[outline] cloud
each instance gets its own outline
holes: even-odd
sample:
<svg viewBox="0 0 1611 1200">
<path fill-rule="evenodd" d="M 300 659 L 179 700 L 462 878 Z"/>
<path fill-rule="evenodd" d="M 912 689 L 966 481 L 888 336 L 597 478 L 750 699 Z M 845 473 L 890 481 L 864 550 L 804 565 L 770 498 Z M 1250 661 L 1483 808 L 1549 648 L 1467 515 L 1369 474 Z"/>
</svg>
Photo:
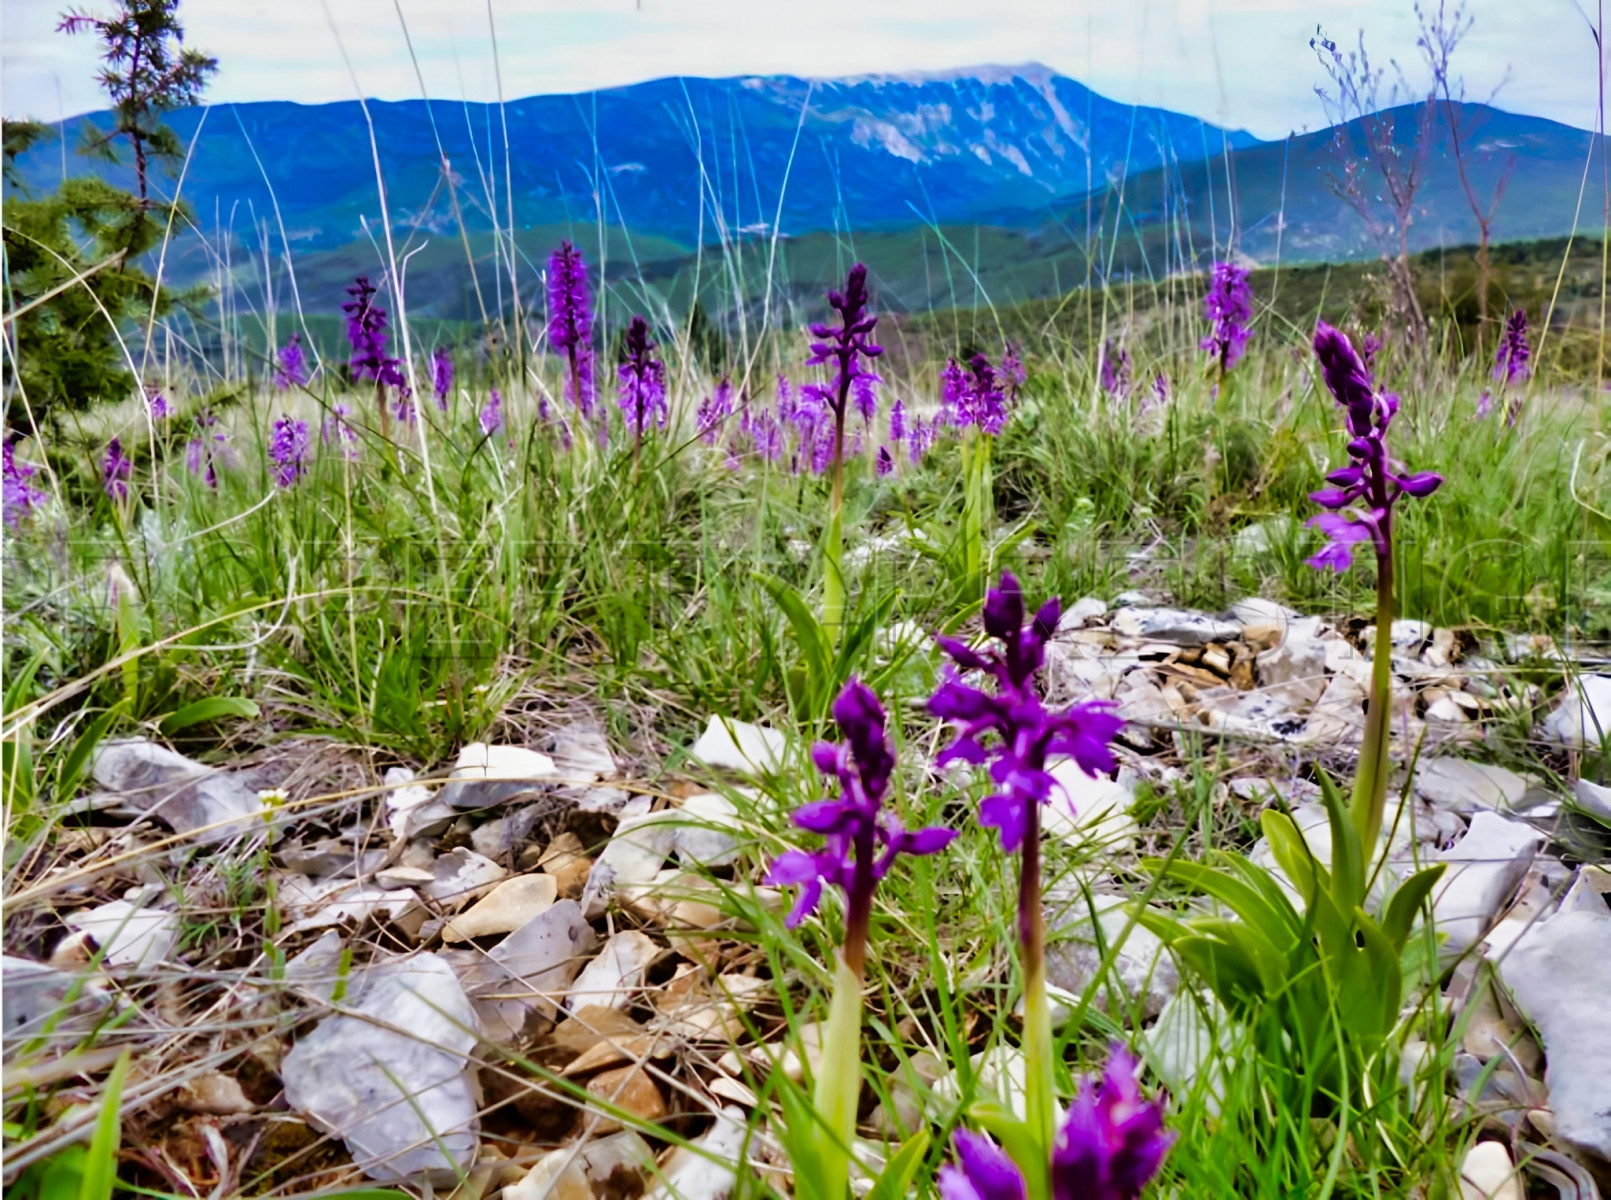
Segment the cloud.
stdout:
<svg viewBox="0 0 1611 1200">
<path fill-rule="evenodd" d="M 494 0 L 497 58 L 485 6 L 454 0 L 400 0 L 418 68 L 391 0 L 184 0 L 188 42 L 219 56 L 222 70 L 208 95 L 216 102 L 279 99 L 318 102 L 368 96 L 397 100 L 420 96 L 420 77 L 433 98 L 496 100 L 500 75 L 505 98 L 621 85 L 667 75 L 795 74 L 821 76 L 939 70 L 991 63 L 1042 62 L 1117 99 L 1178 109 L 1271 137 L 1326 123 L 1312 89 L 1320 74 L 1307 43 L 1317 23 L 1348 44 L 1362 27 L 1377 58 L 1395 57 L 1412 76 L 1418 75 L 1415 19 L 1407 0 L 1114 0 L 1050 3 L 1046 0 L 883 0 L 813 0 L 808 4 L 760 0 Z M 1573 0 L 1472 0 L 1476 22 L 1456 61 L 1472 95 L 1484 97 L 1504 79 L 1500 105 L 1585 126 L 1593 122 L 1596 99 L 1595 45 Z M 54 7 L 35 0 L 0 0 L 5 26 L 3 111 L 51 118 L 99 106 L 92 40 L 56 35 Z"/>
</svg>

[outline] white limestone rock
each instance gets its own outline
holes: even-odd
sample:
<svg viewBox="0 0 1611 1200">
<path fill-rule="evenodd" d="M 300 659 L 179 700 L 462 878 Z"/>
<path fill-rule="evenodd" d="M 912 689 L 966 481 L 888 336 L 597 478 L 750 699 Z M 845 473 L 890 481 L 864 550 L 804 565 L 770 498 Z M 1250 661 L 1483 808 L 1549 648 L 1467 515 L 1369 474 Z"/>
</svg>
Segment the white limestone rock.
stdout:
<svg viewBox="0 0 1611 1200">
<path fill-rule="evenodd" d="M 103 951 L 102 964 L 115 968 L 150 969 L 169 959 L 177 942 L 180 930 L 179 919 L 175 913 L 137 906 L 125 900 L 115 900 L 86 911 L 68 915 L 64 922 L 71 928 L 88 934 Z"/>
<path fill-rule="evenodd" d="M 629 899 L 653 883 L 675 845 L 677 813 L 671 810 L 653 811 L 653 797 L 636 796 L 624 806 L 615 833 L 593 864 L 581 897 L 583 911 L 590 920 L 602 915 L 612 901 Z"/>
<path fill-rule="evenodd" d="M 1158 936 L 1136 923 L 1124 934 L 1129 920 L 1129 898 L 1117 895 L 1079 894 L 1060 904 L 1048 903 L 1046 914 L 1047 933 L 1046 966 L 1048 983 L 1072 999 L 1053 998 L 1053 1021 L 1060 1024 L 1072 1015 L 1071 1003 L 1082 995 L 1097 976 L 1105 952 L 1111 953 L 1122 935 L 1124 939 L 1113 959 L 1112 967 L 1092 999 L 1094 1007 L 1119 1017 L 1134 1010 L 1144 1019 L 1155 1018 L 1179 987 L 1179 971 Z M 1114 983 L 1122 995 L 1116 998 L 1110 995 Z"/>
<path fill-rule="evenodd" d="M 1241 626 L 1237 623 L 1219 620 L 1201 613 L 1178 609 L 1126 607 L 1116 612 L 1110 622 L 1111 628 L 1120 635 L 1184 646 L 1201 646 L 1217 641 L 1229 641 L 1241 636 Z"/>
<path fill-rule="evenodd" d="M 1063 757 L 1050 761 L 1046 768 L 1056 781 L 1043 812 L 1044 828 L 1048 834 L 1076 844 L 1091 843 L 1108 853 L 1117 853 L 1132 846 L 1139 828 L 1130 810 L 1134 802 L 1136 778 L 1132 772 L 1121 770 L 1116 780 L 1102 776 L 1088 777 L 1073 758 Z"/>
<path fill-rule="evenodd" d="M 683 801 L 673 835 L 673 849 L 680 862 L 687 866 L 717 867 L 727 865 L 737 860 L 739 841 L 746 836 L 739 821 L 736 805 L 726 797 L 711 791 L 687 796 Z"/>
<path fill-rule="evenodd" d="M 1482 940 L 1526 873 L 1544 836 L 1528 825 L 1483 810 L 1475 814 L 1465 837 L 1436 857 L 1449 865 L 1433 896 L 1434 921 L 1443 938 L 1440 954 L 1454 957 Z"/>
<path fill-rule="evenodd" d="M 1542 722 L 1546 738 L 1572 749 L 1584 749 L 1601 745 L 1603 739 L 1611 738 L 1611 675 L 1591 674 L 1582 676 L 1569 686 L 1556 707 Z"/>
<path fill-rule="evenodd" d="M 473 1164 L 479 1147 L 478 1100 L 470 1054 L 479 1036 L 476 1014 L 449 965 L 435 954 L 425 954 L 368 968 L 365 988 L 349 1012 L 326 1018 L 287 1053 L 281 1070 L 287 1104 L 318 1128 L 342 1137 L 355 1163 L 371 1178 L 395 1183 L 425 1175 L 445 1184 Z"/>
<path fill-rule="evenodd" d="M 277 836 L 271 823 L 264 819 L 265 805 L 260 795 L 231 774 L 203 765 L 145 738 L 109 740 L 97 750 L 92 771 L 95 782 L 116 795 L 126 809 L 158 819 L 179 834 L 195 834 L 201 844 L 212 844 L 255 833 Z"/>
<path fill-rule="evenodd" d="M 488 1040 L 510 1046 L 524 1037 L 538 1018 L 555 1020 L 559 1004 L 598 941 L 576 901 L 562 899 L 499 942 L 490 952 L 467 950 L 446 952 L 443 956 L 460 972 L 461 985 L 474 1005 Z"/>
<path fill-rule="evenodd" d="M 472 809 L 489 807 L 554 782 L 557 774 L 554 760 L 545 754 L 522 747 L 472 743 L 465 746 L 438 798 L 445 805 L 454 809 Z"/>
<path fill-rule="evenodd" d="M 787 740 L 783 732 L 750 723 L 712 715 L 705 730 L 690 749 L 691 757 L 707 766 L 754 774 L 774 773 L 782 767 L 787 751 Z"/>
<path fill-rule="evenodd" d="M 1436 809 L 1468 816 L 1480 811 L 1514 811 L 1520 807 L 1529 786 L 1528 779 L 1504 768 L 1457 758 L 1440 756 L 1422 760 L 1417 767 L 1414 784 L 1415 791 Z"/>
<path fill-rule="evenodd" d="M 631 1004 L 635 992 L 642 987 L 648 967 L 662 954 L 662 948 L 646 934 L 634 930 L 617 933 L 608 940 L 596 958 L 588 963 L 567 993 L 565 1002 L 567 1009 L 573 1012 L 584 1006 L 591 1005 L 623 1010 Z"/>
<path fill-rule="evenodd" d="M 1557 1138 L 1611 1163 L 1611 1021 L 1607 1021 L 1607 997 L 1611 995 L 1611 913 L 1586 907 L 1561 912 L 1540 923 L 1518 941 L 1499 963 L 1500 976 L 1521 1011 L 1538 1031 L 1546 1054 L 1546 1078 Z"/>
<path fill-rule="evenodd" d="M 442 930 L 443 941 L 452 943 L 518 930 L 554 906 L 558 895 L 558 883 L 555 876 L 539 872 L 505 879 L 467 910 L 449 920 Z"/>
</svg>

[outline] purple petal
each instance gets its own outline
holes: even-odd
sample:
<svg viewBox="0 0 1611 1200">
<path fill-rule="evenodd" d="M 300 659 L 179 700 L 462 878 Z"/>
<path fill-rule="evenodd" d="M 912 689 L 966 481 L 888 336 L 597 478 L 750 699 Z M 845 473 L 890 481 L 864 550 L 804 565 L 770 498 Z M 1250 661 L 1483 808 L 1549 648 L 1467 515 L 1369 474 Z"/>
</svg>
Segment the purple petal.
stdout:
<svg viewBox="0 0 1611 1200">
<path fill-rule="evenodd" d="M 770 885 L 791 886 L 807 883 L 818 878 L 820 869 L 814 856 L 802 850 L 788 850 L 773 861 L 763 878 L 763 882 Z"/>
<path fill-rule="evenodd" d="M 981 825 L 999 830 L 1003 852 L 1014 853 L 1023 842 L 1027 831 L 1027 802 L 1011 793 L 997 793 L 987 797 L 980 805 L 979 818 Z"/>
<path fill-rule="evenodd" d="M 958 639 L 943 635 L 936 635 L 935 640 L 943 652 L 964 670 L 987 670 L 989 665 L 987 660 Z"/>
<path fill-rule="evenodd" d="M 1423 472 L 1399 478 L 1398 483 L 1404 492 L 1418 498 L 1430 495 L 1438 489 L 1444 481 L 1442 476 L 1434 472 Z"/>
<path fill-rule="evenodd" d="M 792 814 L 791 820 L 797 827 L 819 834 L 826 834 L 839 831 L 852 813 L 853 806 L 846 800 L 824 800 L 803 805 Z"/>
<path fill-rule="evenodd" d="M 973 1195 L 985 1200 L 1025 1200 L 1026 1186 L 1021 1171 L 1007 1154 L 987 1137 L 959 1128 L 953 1135 L 953 1145 L 961 1171 L 965 1175 Z"/>
<path fill-rule="evenodd" d="M 900 832 L 890 842 L 897 852 L 920 856 L 932 855 L 946 849 L 958 835 L 957 831 L 946 827 L 935 826 Z"/>
</svg>

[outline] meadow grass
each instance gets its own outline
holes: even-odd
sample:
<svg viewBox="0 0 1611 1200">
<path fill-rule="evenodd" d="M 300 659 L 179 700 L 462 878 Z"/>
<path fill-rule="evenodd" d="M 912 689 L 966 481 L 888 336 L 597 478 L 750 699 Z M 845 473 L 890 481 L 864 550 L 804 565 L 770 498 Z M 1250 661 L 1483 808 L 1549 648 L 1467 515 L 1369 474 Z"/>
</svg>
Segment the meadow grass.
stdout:
<svg viewBox="0 0 1611 1200">
<path fill-rule="evenodd" d="M 253 701 L 256 717 L 203 722 L 173 733 L 176 748 L 220 763 L 315 744 L 351 749 L 341 773 L 311 789 L 305 812 L 339 809 L 341 787 L 392 764 L 439 769 L 468 741 L 517 739 L 528 721 L 577 703 L 598 714 L 633 774 L 658 787 L 711 713 L 774 724 L 807 746 L 824 724 L 799 701 L 800 651 L 764 580 L 774 578 L 810 597 L 820 591 L 827 480 L 748 457 L 736 464 L 692 435 L 692 410 L 715 383 L 686 339 L 673 349 L 673 423 L 648 435 L 636 462 L 618 421 L 606 448 L 580 430 L 568 449 L 550 412 L 563 412 L 558 365 L 535 355 L 524 379 L 503 373 L 504 429 L 486 435 L 476 420 L 496 377 L 489 371 L 381 438 L 370 393 L 347 391 L 332 372 L 288 393 L 239 382 L 212 386 L 169 363 L 178 415 L 153 423 L 136 400 L 78 418 L 18 456 L 44 462 L 49 505 L 5 537 L 6 896 L 26 898 L 82 831 L 67 807 L 83 777 L 84 734 L 158 733 L 163 719 L 209 696 Z M 1138 589 L 1160 600 L 1215 610 L 1249 594 L 1336 616 L 1370 610 L 1369 574 L 1324 577 L 1303 564 L 1319 542 L 1301 523 L 1320 475 L 1343 458 L 1338 422 L 1304 347 L 1308 323 L 1265 316 L 1255 352 L 1216 390 L 1195 353 L 1194 302 L 1155 296 L 1144 311 L 1107 292 L 1102 334 L 1134 348 L 1134 387 L 1124 398 L 1102 391 L 1094 343 L 1048 325 L 1023 345 L 1031 376 L 995 451 L 994 566 L 1016 570 L 1030 596 L 1103 597 Z M 1405 398 L 1395 452 L 1449 480 L 1434 502 L 1407 507 L 1400 528 L 1400 615 L 1481 632 L 1547 632 L 1566 645 L 1611 637 L 1610 400 L 1591 377 L 1548 364 L 1522 391 L 1517 423 L 1475 417 L 1489 363 L 1395 344 L 1379 371 Z M 1354 1127 L 1339 1129 L 1305 1083 L 1263 1060 L 1228 1027 L 1196 1083 L 1172 1096 L 1170 1126 L 1180 1134 L 1157 1193 L 1182 1196 L 1435 1195 L 1476 1128 L 1442 1088 L 1450 1037 L 1433 989 L 1407 1027 L 1433 1048 L 1415 1099 L 1353 1105 Z M 970 1056 L 1013 1042 L 1012 884 L 957 790 L 909 772 L 898 801 L 908 825 L 940 820 L 969 829 L 952 855 L 903 867 L 878 895 L 866 1030 L 874 1088 L 893 1110 L 897 1086 L 929 1091 L 911 1059 L 920 1049 L 959 1069 L 958 1112 L 979 1084 Z M 932 757 L 941 732 L 911 710 L 933 687 L 937 662 L 915 631 L 963 627 L 978 602 L 947 567 L 946 549 L 962 534 L 963 483 L 955 439 L 942 439 L 920 463 L 879 478 L 864 455 L 848 471 L 845 529 L 853 623 L 874 613 L 880 630 L 851 663 Z M 262 970 L 277 920 L 262 857 L 220 854 L 169 870 L 162 884 L 189 901 L 184 946 L 211 971 Z M 1181 782 L 1147 798 L 1149 846 L 1161 854 L 1247 846 L 1254 829 L 1224 793 L 1225 764 L 1201 743 L 1186 743 Z M 795 1027 L 826 1007 L 834 917 L 790 935 L 744 884 L 744 870 L 719 881 L 725 905 L 746 918 Z M 754 797 L 734 794 L 753 837 L 744 865 L 762 863 L 786 844 L 782 813 L 818 793 L 804 758 Z M 1130 1025 L 1104 971 L 1063 1030 L 1064 1087 Z M 272 420 L 287 414 L 308 420 L 315 441 L 309 475 L 277 489 L 265 464 Z M 206 405 L 218 415 L 234 455 L 214 491 L 184 467 L 190 417 Z M 1148 885 L 1128 860 L 1056 844 L 1047 880 L 1067 887 L 1101 869 L 1140 892 Z M 48 1085 L 7 1096 L 7 1139 L 37 1155 L 49 1146 Z M 804 348 L 792 333 L 756 342 L 747 377 L 758 401 L 768 396 L 773 366 L 797 375 Z M 884 385 L 916 414 L 935 410 L 935 364 L 911 357 Z M 135 458 L 131 498 L 114 502 L 101 491 L 95 457 L 115 432 Z M 318 436 L 340 401 L 359 435 L 356 460 Z M 8 929 L 8 948 L 43 950 L 51 925 L 34 914 Z M 241 1194 L 298 1186 L 291 1170 L 236 1181 Z M 1142 411 L 1157 374 L 1168 376 L 1168 400 Z M 741 1181 L 741 1194 L 768 1194 L 760 1174 Z"/>
</svg>

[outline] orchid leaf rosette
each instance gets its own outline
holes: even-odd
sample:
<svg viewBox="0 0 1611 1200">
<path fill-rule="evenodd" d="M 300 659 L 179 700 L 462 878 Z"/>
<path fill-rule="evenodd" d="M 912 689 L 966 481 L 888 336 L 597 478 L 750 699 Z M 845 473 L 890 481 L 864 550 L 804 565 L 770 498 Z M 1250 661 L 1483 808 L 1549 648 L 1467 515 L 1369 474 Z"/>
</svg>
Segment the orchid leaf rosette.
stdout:
<svg viewBox="0 0 1611 1200">
<path fill-rule="evenodd" d="M 765 879 L 770 884 L 800 887 L 798 898 L 785 923 L 793 929 L 818 908 L 827 886 L 840 890 L 846 910 L 844 941 L 838 961 L 822 1059 L 812 1098 L 814 1117 L 807 1128 L 791 1127 L 798 1194 L 839 1200 L 846 1195 L 861 1075 L 861 998 L 874 890 L 901 854 L 932 855 L 948 847 L 956 832 L 939 826 L 908 830 L 886 806 L 897 761 L 887 733 L 885 711 L 870 688 L 853 677 L 835 700 L 831 713 L 845 738 L 841 743 L 819 742 L 811 755 L 819 772 L 838 782 L 839 795 L 803 805 L 791 817 L 796 826 L 825 839 L 819 850 L 788 850 L 774 861 Z"/>
<path fill-rule="evenodd" d="M 1056 756 L 1069 756 L 1088 776 L 1111 771 L 1116 765 L 1109 745 L 1123 723 L 1110 703 L 1094 700 L 1055 710 L 1046 708 L 1034 683 L 1060 619 L 1060 601 L 1050 599 L 1026 624 L 1024 598 L 1016 577 L 1004 571 L 998 587 L 989 591 L 983 610 L 983 627 L 995 645 L 980 652 L 957 639 L 941 636 L 937 642 L 955 666 L 928 703 L 930 714 L 956 724 L 957 736 L 939 758 L 940 765 L 956 760 L 987 767 L 995 789 L 979 806 L 980 823 L 998 832 L 1003 850 L 1020 856 L 1017 920 L 1025 1012 L 1023 1040 L 1026 1062 L 1027 1121 L 1023 1130 L 1025 1149 L 1017 1154 L 1035 1200 L 1048 1197 L 1046 1167 L 1055 1133 L 1054 1053 L 1045 975 L 1045 934 L 1041 881 L 1040 808 L 1051 799 L 1056 782 L 1047 765 Z M 993 681 L 993 688 L 975 687 L 959 672 L 980 674 Z"/>
</svg>

